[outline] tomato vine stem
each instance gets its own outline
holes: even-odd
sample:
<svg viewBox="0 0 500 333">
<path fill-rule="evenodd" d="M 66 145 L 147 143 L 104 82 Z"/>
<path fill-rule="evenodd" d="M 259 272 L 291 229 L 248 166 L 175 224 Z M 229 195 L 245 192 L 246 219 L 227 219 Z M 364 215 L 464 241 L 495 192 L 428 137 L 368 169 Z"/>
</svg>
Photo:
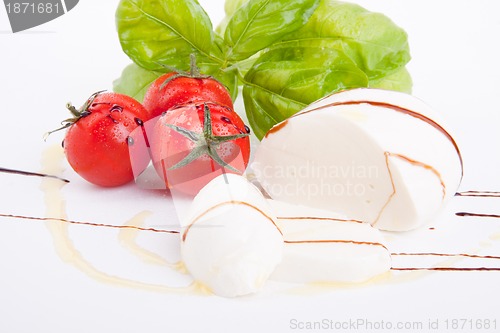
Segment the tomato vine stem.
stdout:
<svg viewBox="0 0 500 333">
<path fill-rule="evenodd" d="M 223 160 L 217 152 L 217 149 L 221 144 L 249 136 L 249 134 L 245 133 L 233 135 L 221 136 L 217 136 L 213 134 L 210 108 L 208 103 L 203 103 L 203 129 L 201 133 L 197 133 L 188 129 L 170 124 L 165 125 L 190 140 L 196 143 L 195 147 L 190 152 L 187 156 L 173 166 L 168 169 L 171 170 L 177 169 L 186 166 L 203 155 L 207 155 L 220 166 L 237 173 L 241 172 Z"/>
</svg>

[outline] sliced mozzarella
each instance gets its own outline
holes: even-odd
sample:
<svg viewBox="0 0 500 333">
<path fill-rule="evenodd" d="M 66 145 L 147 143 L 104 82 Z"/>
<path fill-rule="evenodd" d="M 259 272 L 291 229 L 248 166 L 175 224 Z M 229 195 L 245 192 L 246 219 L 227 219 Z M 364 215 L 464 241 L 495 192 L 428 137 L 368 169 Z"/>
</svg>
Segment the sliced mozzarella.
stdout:
<svg viewBox="0 0 500 333">
<path fill-rule="evenodd" d="M 186 267 L 196 280 L 205 285 L 217 295 L 228 297 L 244 295 L 256 292 L 261 288 L 281 260 L 283 245 L 283 238 L 280 231 L 275 223 L 275 219 L 266 200 L 257 188 L 241 176 L 226 174 L 216 178 L 204 187 L 195 198 L 190 208 L 190 216 L 184 223 L 181 245 L 181 254 Z"/>
<path fill-rule="evenodd" d="M 407 94 L 375 89 L 354 89 L 329 96 L 312 104 L 296 115 L 272 128 L 258 147 L 252 168 L 257 178 L 267 193 L 274 199 L 335 211 L 354 219 L 368 222 L 383 230 L 401 231 L 413 229 L 425 223 L 434 217 L 458 188 L 462 174 L 462 161 L 458 147 L 454 139 L 435 118 L 433 111 L 417 98 Z"/>
<path fill-rule="evenodd" d="M 349 220 L 338 214 L 326 211 L 269 200 L 271 205 L 277 216 L 277 223 L 283 234 L 285 244 L 282 261 L 275 270 L 271 278 L 278 281 L 302 283 L 321 282 L 341 282 L 352 283 L 365 281 L 390 270 L 391 266 L 390 253 L 383 244 L 383 238 L 380 231 L 365 223 L 353 220 Z"/>
</svg>

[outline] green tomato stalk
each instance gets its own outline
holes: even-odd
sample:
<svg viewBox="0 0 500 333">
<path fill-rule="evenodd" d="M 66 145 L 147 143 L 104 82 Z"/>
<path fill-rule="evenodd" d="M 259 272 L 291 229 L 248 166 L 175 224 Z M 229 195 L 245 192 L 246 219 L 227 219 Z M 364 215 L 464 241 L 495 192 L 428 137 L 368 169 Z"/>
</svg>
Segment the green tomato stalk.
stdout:
<svg viewBox="0 0 500 333">
<path fill-rule="evenodd" d="M 212 127 L 211 113 L 208 104 L 204 102 L 204 118 L 203 131 L 199 133 L 189 130 L 185 128 L 170 124 L 165 125 L 195 143 L 195 146 L 187 156 L 169 169 L 172 170 L 184 167 L 202 156 L 206 154 L 222 167 L 238 173 L 241 172 L 227 163 L 218 155 L 217 150 L 222 143 L 231 141 L 249 136 L 248 133 L 224 136 L 217 136 L 213 134 Z"/>
</svg>

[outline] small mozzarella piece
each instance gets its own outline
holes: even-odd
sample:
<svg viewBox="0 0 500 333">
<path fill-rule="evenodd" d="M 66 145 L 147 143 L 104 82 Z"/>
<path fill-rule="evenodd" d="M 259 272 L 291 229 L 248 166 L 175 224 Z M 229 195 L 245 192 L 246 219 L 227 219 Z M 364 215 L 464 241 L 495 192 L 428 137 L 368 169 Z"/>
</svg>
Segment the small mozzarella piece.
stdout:
<svg viewBox="0 0 500 333">
<path fill-rule="evenodd" d="M 277 216 L 277 223 L 283 234 L 285 244 L 282 261 L 275 270 L 271 278 L 277 281 L 299 283 L 331 282 L 350 283 L 363 282 L 391 270 L 391 255 L 383 243 L 383 237 L 379 230 L 366 223 L 349 219 L 337 213 L 270 200 L 269 201 Z"/>
<path fill-rule="evenodd" d="M 462 175 L 462 161 L 459 149 L 454 139 L 438 120 L 434 112 L 420 100 L 408 94 L 376 89 L 354 89 L 329 96 L 314 103 L 287 120 L 273 127 L 262 141 L 256 152 L 255 159 L 251 167 L 264 190 L 274 199 L 338 212 L 353 219 L 365 221 L 382 230 L 405 231 L 419 227 L 434 218 L 458 189 Z"/>
<path fill-rule="evenodd" d="M 225 174 L 216 178 L 204 187 L 195 198 L 191 206 L 188 219 L 184 221 L 181 245 L 181 252 L 182 258 L 188 270 L 197 281 L 205 285 L 215 294 L 226 297 L 233 297 L 254 293 L 260 290 L 282 258 L 282 251 L 284 246 L 282 234 L 275 223 L 275 218 L 266 200 L 258 189 L 241 176 L 230 174 Z"/>
</svg>

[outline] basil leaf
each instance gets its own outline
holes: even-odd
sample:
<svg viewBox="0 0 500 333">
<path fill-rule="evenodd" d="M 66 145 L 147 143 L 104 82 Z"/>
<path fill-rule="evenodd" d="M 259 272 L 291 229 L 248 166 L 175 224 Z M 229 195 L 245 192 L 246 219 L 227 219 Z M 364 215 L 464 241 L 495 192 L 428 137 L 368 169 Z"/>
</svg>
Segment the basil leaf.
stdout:
<svg viewBox="0 0 500 333">
<path fill-rule="evenodd" d="M 243 96 L 248 119 L 257 137 L 261 139 L 272 126 L 286 119 L 296 113 L 306 105 L 330 93 L 346 89 L 368 86 L 368 79 L 365 73 L 357 67 L 355 63 L 340 50 L 318 46 L 314 41 L 305 41 L 290 47 L 283 47 L 273 48 L 262 54 L 244 78 Z"/>
<path fill-rule="evenodd" d="M 306 105 L 301 103 L 266 90 L 265 87 L 258 86 L 244 85 L 242 93 L 247 117 L 250 125 L 254 133 L 260 141 L 273 126 L 280 122 L 278 119 L 285 119 L 294 114 L 305 107 Z"/>
<path fill-rule="evenodd" d="M 253 55 L 259 51 L 269 46 L 287 34 L 298 29 L 304 25 L 317 7 L 319 0 L 250 0 L 234 12 L 225 30 L 224 39 L 226 43 L 230 48 L 229 52 L 225 57 L 231 62 L 233 62 L 245 59 Z"/>
<path fill-rule="evenodd" d="M 204 57 L 220 62 L 217 58 L 217 49 L 214 50 L 213 46 L 214 38 L 211 21 L 206 13 L 196 0 L 185 0 L 181 1 L 171 0 L 121 0 L 116 11 L 116 24 L 121 45 L 123 50 L 134 62 L 142 67 L 152 70 L 162 70 L 158 63 L 169 65 L 181 69 L 186 69 L 186 65 L 189 65 L 189 54 L 197 54 L 199 58 Z"/>
<path fill-rule="evenodd" d="M 223 84 L 229 91 L 233 101 L 235 101 L 238 95 L 238 79 L 237 75 L 236 68 L 223 68 L 220 63 L 215 62 L 207 58 L 204 64 L 199 65 L 201 73 L 213 76 L 217 80 Z M 221 55 L 227 52 L 227 45 L 224 44 L 224 40 L 218 35 L 214 35 L 214 47 L 217 51 Z"/>
<path fill-rule="evenodd" d="M 226 0 L 224 6 L 224 10 L 226 15 L 217 26 L 215 30 L 219 35 L 223 36 L 225 32 L 227 26 L 230 20 L 232 15 L 243 5 L 250 0 Z"/>
<path fill-rule="evenodd" d="M 405 66 L 397 71 L 382 78 L 374 81 L 370 81 L 369 86 L 372 88 L 376 88 L 403 92 L 411 94 L 412 90 L 412 80 L 410 75 Z"/>
<path fill-rule="evenodd" d="M 396 71 L 408 63 L 410 56 L 406 32 L 384 15 L 379 13 L 373 13 L 356 4 L 346 3 L 330 0 L 322 0 L 319 6 L 306 24 L 298 30 L 284 37 L 284 41 L 292 41 L 314 39 L 321 39 L 325 41 L 336 42 L 356 63 L 368 76 L 372 80 L 378 79 Z"/>
<path fill-rule="evenodd" d="M 116 79 L 113 83 L 113 90 L 118 93 L 124 94 L 130 96 L 134 98 L 140 102 L 142 102 L 145 94 L 151 83 L 164 73 L 149 71 L 140 67 L 135 64 L 131 64 L 124 68 L 120 78 Z"/>
<path fill-rule="evenodd" d="M 224 4 L 224 8 L 225 14 L 229 17 L 233 15 L 236 11 L 246 3 L 250 0 L 226 0 Z"/>
</svg>

